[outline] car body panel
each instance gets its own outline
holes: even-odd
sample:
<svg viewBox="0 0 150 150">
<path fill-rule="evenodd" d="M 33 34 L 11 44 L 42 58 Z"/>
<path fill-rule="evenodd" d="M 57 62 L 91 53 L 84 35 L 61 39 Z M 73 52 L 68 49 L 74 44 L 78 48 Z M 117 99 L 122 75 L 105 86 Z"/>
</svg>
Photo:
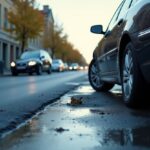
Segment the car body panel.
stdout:
<svg viewBox="0 0 150 150">
<path fill-rule="evenodd" d="M 94 51 L 93 56 L 99 66 L 101 79 L 105 81 L 121 84 L 120 73 L 121 58 L 120 58 L 122 51 L 121 47 L 122 47 L 125 42 L 127 36 L 129 39 L 133 44 L 135 48 L 135 54 L 136 58 L 139 63 L 139 67 L 141 72 L 142 72 L 144 78 L 149 84 L 150 82 L 150 0 L 127 0 L 122 2 L 113 16 L 114 18 L 116 14 L 116 20 L 112 18 L 104 35 L 102 39 Z M 126 11 L 122 12 L 123 6 Z M 118 15 L 117 17 L 117 13 L 118 11 Z"/>
<path fill-rule="evenodd" d="M 63 71 L 64 69 L 64 64 L 62 60 L 60 59 L 54 59 L 52 62 L 52 70 L 55 71 Z"/>
</svg>

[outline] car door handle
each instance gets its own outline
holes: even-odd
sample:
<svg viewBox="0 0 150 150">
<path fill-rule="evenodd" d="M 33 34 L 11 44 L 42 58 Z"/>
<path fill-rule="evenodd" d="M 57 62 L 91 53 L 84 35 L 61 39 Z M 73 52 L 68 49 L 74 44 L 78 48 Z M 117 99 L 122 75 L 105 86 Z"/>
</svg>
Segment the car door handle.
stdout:
<svg viewBox="0 0 150 150">
<path fill-rule="evenodd" d="M 117 25 L 120 26 L 123 22 L 125 20 L 121 19 L 120 19 Z"/>
</svg>

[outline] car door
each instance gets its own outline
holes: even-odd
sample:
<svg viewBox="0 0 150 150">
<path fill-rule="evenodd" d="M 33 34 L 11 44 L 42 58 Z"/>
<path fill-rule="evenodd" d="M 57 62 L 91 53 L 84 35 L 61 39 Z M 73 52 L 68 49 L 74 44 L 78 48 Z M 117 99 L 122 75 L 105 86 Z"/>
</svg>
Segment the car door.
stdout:
<svg viewBox="0 0 150 150">
<path fill-rule="evenodd" d="M 117 58 L 118 52 L 118 43 L 121 37 L 122 33 L 123 30 L 126 23 L 125 17 L 129 8 L 131 4 L 132 0 L 124 0 L 120 6 L 117 12 L 118 13 L 115 13 L 114 17 L 110 23 L 105 35 L 105 47 L 104 45 L 105 60 L 107 61 L 108 69 L 108 74 L 113 75 L 118 75 L 118 62 Z"/>
<path fill-rule="evenodd" d="M 110 72 L 108 61 L 108 57 L 107 56 L 115 46 L 114 47 L 115 39 L 113 38 L 114 36 L 114 30 L 113 32 L 114 28 L 113 30 L 114 24 L 115 22 L 119 13 L 124 2 L 124 0 L 119 6 L 115 13 L 114 14 L 107 28 L 106 32 L 104 36 L 98 45 L 98 47 L 96 49 L 96 54 L 98 57 L 98 61 L 99 67 L 101 74 L 101 76 L 105 76 L 109 74 L 108 73 Z"/>
</svg>

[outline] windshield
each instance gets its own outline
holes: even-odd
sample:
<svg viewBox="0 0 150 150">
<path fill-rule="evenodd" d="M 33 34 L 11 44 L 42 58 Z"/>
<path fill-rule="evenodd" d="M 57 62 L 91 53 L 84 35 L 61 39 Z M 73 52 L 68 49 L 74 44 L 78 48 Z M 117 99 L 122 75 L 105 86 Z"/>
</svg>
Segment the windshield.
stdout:
<svg viewBox="0 0 150 150">
<path fill-rule="evenodd" d="M 21 55 L 21 59 L 25 59 L 38 58 L 40 57 L 40 53 L 38 52 L 26 52 Z"/>
<path fill-rule="evenodd" d="M 53 62 L 51 63 L 55 64 L 60 63 L 60 60 L 53 60 Z"/>
<path fill-rule="evenodd" d="M 70 65 L 72 66 L 78 66 L 78 64 L 77 63 L 73 63 L 73 64 Z"/>
</svg>

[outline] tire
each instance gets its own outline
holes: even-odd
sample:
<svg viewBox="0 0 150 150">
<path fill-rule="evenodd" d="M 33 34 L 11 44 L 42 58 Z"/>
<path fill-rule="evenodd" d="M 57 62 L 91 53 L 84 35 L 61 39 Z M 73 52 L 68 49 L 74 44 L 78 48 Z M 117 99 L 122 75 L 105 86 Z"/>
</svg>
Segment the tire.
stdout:
<svg viewBox="0 0 150 150">
<path fill-rule="evenodd" d="M 49 74 L 51 74 L 52 71 L 51 66 L 49 66 L 49 70 L 46 72 Z"/>
<path fill-rule="evenodd" d="M 135 56 L 134 51 L 135 53 L 135 49 L 132 43 L 131 42 L 127 44 L 124 51 L 123 58 L 121 74 L 122 85 L 123 97 L 124 103 L 129 107 L 136 107 L 140 105 L 143 101 L 142 99 L 143 97 L 147 92 L 146 84 L 145 83 L 142 75 L 139 69 L 138 63 Z"/>
<path fill-rule="evenodd" d="M 93 59 L 90 64 L 89 66 L 88 75 L 89 81 L 93 89 L 99 92 L 102 91 L 109 91 L 114 85 L 114 84 L 103 82 L 105 81 L 101 81 L 99 73 L 99 70 L 95 60 Z"/>
<path fill-rule="evenodd" d="M 36 70 L 37 75 L 42 75 L 42 66 L 40 64 L 37 68 L 37 72 Z"/>
</svg>

